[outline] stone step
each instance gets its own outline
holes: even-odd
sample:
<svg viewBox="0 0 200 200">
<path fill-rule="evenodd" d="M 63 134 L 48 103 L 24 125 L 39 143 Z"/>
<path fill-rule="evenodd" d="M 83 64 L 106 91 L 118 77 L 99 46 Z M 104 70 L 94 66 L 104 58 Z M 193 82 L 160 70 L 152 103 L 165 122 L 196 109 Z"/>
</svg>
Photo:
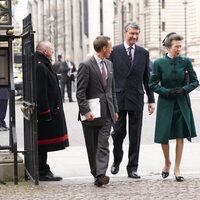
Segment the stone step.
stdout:
<svg viewBox="0 0 200 200">
<path fill-rule="evenodd" d="M 13 181 L 14 177 L 14 156 L 12 152 L 8 151 L 0 151 L 0 180 L 5 182 L 6 181 Z M 24 180 L 24 173 L 25 175 L 24 169 L 24 165 L 23 160 L 18 154 L 17 158 L 18 164 L 18 178 L 21 179 L 23 178 Z"/>
</svg>

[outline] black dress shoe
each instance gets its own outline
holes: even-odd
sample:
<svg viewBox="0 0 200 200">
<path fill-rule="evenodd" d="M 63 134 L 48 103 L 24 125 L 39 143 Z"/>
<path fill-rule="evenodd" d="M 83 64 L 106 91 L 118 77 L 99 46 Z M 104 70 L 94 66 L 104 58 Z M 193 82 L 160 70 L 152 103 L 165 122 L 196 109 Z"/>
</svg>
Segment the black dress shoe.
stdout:
<svg viewBox="0 0 200 200">
<path fill-rule="evenodd" d="M 163 170 L 161 174 L 163 179 L 167 178 L 169 176 L 169 172 L 165 172 Z"/>
<path fill-rule="evenodd" d="M 50 171 L 51 172 L 49 172 L 45 175 L 39 177 L 39 180 L 42 181 L 61 181 L 62 179 L 62 177 L 56 176 Z"/>
<path fill-rule="evenodd" d="M 129 172 L 128 175 L 128 177 L 131 178 L 140 179 L 142 177 L 140 176 L 139 176 L 137 172 L 131 171 L 133 172 Z"/>
<path fill-rule="evenodd" d="M 110 179 L 109 176 L 101 175 L 99 176 L 95 179 L 94 185 L 98 186 L 96 187 L 102 187 L 100 186 L 104 185 L 108 184 Z"/>
<path fill-rule="evenodd" d="M 114 163 L 113 163 L 111 167 L 111 173 L 113 174 L 117 174 L 119 171 L 119 165 L 118 165 Z"/>
<path fill-rule="evenodd" d="M 183 182 L 184 181 L 184 177 L 182 176 L 175 176 L 176 181 L 179 182 Z"/>
</svg>

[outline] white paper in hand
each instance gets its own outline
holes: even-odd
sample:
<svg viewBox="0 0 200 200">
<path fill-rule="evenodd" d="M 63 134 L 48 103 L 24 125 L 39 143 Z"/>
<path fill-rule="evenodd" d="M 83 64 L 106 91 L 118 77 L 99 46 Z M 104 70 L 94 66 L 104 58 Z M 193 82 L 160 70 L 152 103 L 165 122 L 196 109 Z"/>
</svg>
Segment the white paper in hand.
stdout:
<svg viewBox="0 0 200 200">
<path fill-rule="evenodd" d="M 89 105 L 90 110 L 93 114 L 95 119 L 96 118 L 100 118 L 101 116 L 101 109 L 100 102 L 100 98 L 94 98 L 96 99 L 91 99 L 87 100 Z M 87 119 L 86 118 L 86 117 L 82 115 L 81 114 L 81 119 L 82 121 Z"/>
</svg>

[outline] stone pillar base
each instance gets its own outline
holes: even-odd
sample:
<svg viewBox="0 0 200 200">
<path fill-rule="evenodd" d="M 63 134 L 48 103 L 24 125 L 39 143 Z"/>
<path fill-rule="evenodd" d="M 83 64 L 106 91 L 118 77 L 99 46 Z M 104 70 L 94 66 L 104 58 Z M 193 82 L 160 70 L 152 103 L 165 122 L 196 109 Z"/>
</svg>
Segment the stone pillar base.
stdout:
<svg viewBox="0 0 200 200">
<path fill-rule="evenodd" d="M 14 179 L 14 157 L 12 152 L 8 151 L 0 151 L 0 180 L 5 182 L 8 181 L 13 181 Z M 18 154 L 18 159 L 17 157 L 18 163 L 18 177 L 19 179 L 24 178 L 24 173 L 25 175 L 24 169 L 24 165 L 23 160 Z"/>
</svg>

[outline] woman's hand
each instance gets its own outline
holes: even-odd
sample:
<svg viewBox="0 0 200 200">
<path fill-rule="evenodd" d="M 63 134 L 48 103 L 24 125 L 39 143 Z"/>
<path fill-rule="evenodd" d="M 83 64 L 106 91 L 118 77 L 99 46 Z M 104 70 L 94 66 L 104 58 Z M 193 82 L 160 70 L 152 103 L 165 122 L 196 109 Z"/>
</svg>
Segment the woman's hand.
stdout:
<svg viewBox="0 0 200 200">
<path fill-rule="evenodd" d="M 185 90 L 181 87 L 175 87 L 177 88 L 172 88 L 170 91 L 170 95 L 173 96 L 180 96 L 185 94 Z"/>
</svg>

